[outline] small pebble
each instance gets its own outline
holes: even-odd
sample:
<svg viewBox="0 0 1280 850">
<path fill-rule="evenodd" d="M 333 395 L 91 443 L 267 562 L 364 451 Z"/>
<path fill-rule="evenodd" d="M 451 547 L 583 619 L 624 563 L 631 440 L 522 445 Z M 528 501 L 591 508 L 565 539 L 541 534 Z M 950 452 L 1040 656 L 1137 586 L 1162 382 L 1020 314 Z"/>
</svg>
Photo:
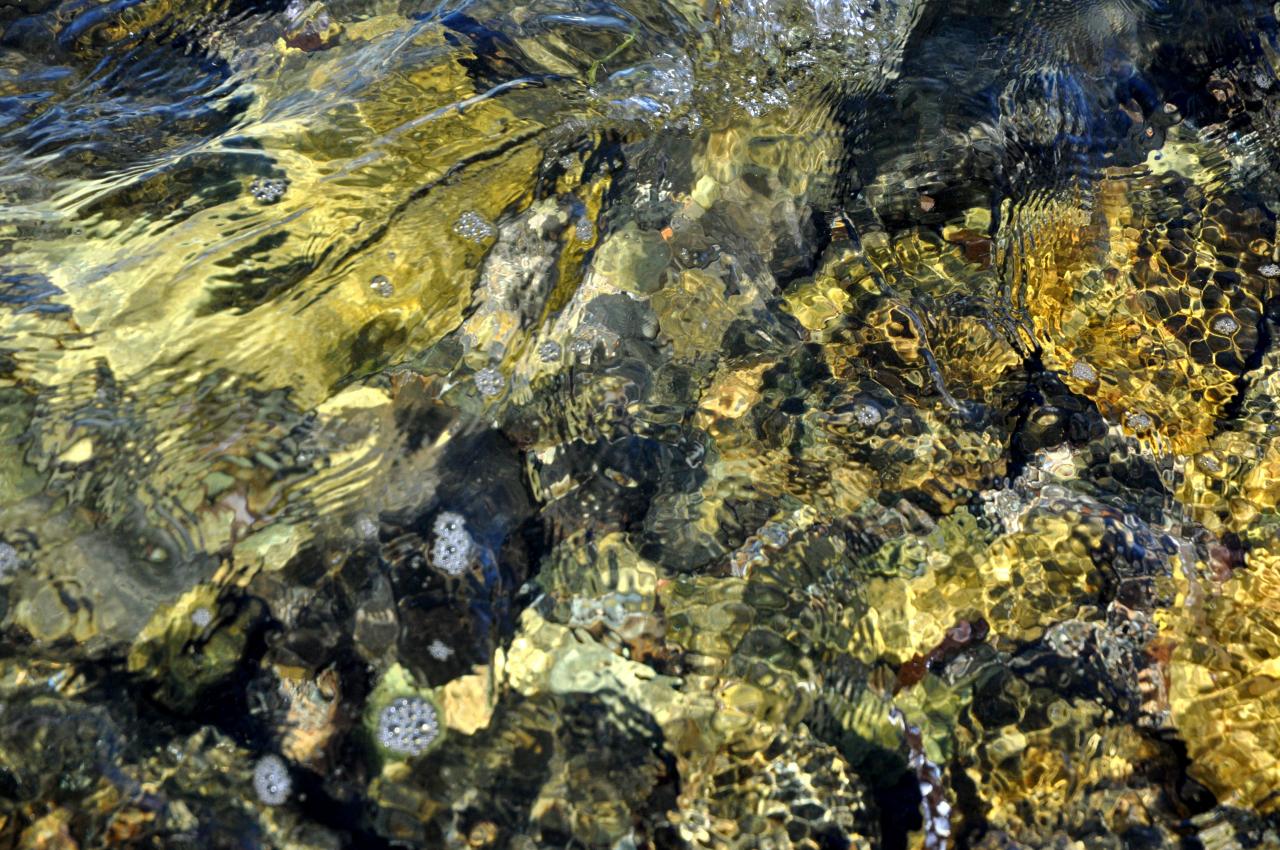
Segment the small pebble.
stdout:
<svg viewBox="0 0 1280 850">
<path fill-rule="evenodd" d="M 281 758 L 275 755 L 266 755 L 256 763 L 253 775 L 253 783 L 256 794 L 261 802 L 269 806 L 276 806 L 286 802 L 292 789 L 292 780 L 287 767 Z"/>
<path fill-rule="evenodd" d="M 1096 372 L 1092 366 L 1083 360 L 1077 360 L 1071 367 L 1070 374 L 1076 379 L 1082 382 L 1090 384 L 1097 380 L 1097 376 Z"/>
<path fill-rule="evenodd" d="M 439 736 L 439 725 L 436 710 L 429 701 L 418 697 L 401 697 L 396 699 L 380 713 L 377 737 L 380 745 L 386 749 L 401 755 L 416 756 L 426 750 Z"/>
<path fill-rule="evenodd" d="M 370 283 L 370 289 L 377 295 L 384 298 L 390 298 L 394 293 L 394 287 L 386 276 L 382 275 L 378 275 L 373 277 Z"/>
<path fill-rule="evenodd" d="M 505 377 L 495 368 L 486 368 L 478 371 L 473 376 L 476 387 L 482 395 L 489 397 L 495 396 L 501 393 L 505 385 Z"/>
<path fill-rule="evenodd" d="M 250 184 L 250 193 L 260 204 L 273 204 L 279 201 L 284 195 L 288 184 L 286 179 L 258 177 Z"/>
<path fill-rule="evenodd" d="M 493 237 L 495 232 L 492 224 L 473 211 L 466 211 L 461 214 L 454 225 L 454 232 L 461 237 L 477 242 L 483 242 Z"/>
</svg>

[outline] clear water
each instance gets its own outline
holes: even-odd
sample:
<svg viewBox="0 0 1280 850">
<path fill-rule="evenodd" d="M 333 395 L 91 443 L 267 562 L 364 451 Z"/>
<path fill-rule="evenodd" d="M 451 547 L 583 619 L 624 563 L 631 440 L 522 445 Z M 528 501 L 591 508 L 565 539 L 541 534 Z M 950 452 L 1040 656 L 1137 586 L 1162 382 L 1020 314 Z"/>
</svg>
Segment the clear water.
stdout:
<svg viewBox="0 0 1280 850">
<path fill-rule="evenodd" d="M 996 848 L 1280 847 L 1280 576 L 1278 378 L 1280 58 L 1276 9 L 1258 3 L 761 1 L 487 3 L 20 0 L 0 10 L 0 847 Z"/>
</svg>

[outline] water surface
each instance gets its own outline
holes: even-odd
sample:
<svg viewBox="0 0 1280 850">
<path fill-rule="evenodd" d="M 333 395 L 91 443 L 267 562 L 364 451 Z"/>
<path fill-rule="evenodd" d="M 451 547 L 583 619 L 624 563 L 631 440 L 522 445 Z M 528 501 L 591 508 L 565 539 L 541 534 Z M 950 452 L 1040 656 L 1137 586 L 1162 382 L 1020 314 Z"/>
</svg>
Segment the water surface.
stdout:
<svg viewBox="0 0 1280 850">
<path fill-rule="evenodd" d="M 1280 407 L 1280 247 L 1280 50 L 1276 9 L 1260 3 L 875 0 L 659 0 L 530 2 L 18 0 L 0 14 L 0 847 L 1037 848 L 1280 847 Z"/>
</svg>

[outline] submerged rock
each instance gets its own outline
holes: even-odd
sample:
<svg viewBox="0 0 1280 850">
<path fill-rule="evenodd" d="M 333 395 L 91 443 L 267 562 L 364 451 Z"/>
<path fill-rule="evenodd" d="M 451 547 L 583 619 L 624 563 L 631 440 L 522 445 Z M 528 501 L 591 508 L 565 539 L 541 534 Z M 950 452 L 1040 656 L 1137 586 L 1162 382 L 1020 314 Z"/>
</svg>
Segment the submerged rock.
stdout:
<svg viewBox="0 0 1280 850">
<path fill-rule="evenodd" d="M 1280 502 L 1276 193 L 1275 21 L 1226 4 L 943 5 L 775 0 L 514 5 L 481 0 L 430 14 L 341 0 L 308 5 L 28 2 L 2 10 L 0 308 L 0 595 L 0 846 L 111 846 L 742 848 L 1270 846 L 1280 830 L 1276 509 Z"/>
</svg>

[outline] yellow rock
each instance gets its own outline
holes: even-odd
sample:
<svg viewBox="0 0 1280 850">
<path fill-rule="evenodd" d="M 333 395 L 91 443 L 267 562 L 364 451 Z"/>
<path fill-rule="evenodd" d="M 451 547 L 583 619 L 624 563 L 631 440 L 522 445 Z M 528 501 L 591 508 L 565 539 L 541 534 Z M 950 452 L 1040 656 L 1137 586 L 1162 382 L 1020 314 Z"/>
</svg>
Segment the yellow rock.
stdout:
<svg viewBox="0 0 1280 850">
<path fill-rule="evenodd" d="M 1220 584 L 1207 582 L 1202 576 L 1192 584 L 1185 575 L 1179 577 L 1180 596 L 1163 632 L 1177 644 L 1169 664 L 1169 698 L 1173 722 L 1191 757 L 1190 774 L 1216 794 L 1222 803 L 1269 813 L 1280 810 L 1280 657 L 1280 542 L 1272 531 L 1263 544 L 1248 551 L 1245 565 Z"/>
<path fill-rule="evenodd" d="M 492 687 L 494 676 L 489 667 L 479 669 L 474 673 L 461 676 L 447 683 L 440 692 L 445 724 L 450 728 L 469 735 L 487 727 L 492 717 L 495 700 Z"/>
<path fill-rule="evenodd" d="M 1178 164 L 1197 163 L 1200 157 L 1173 141 L 1162 150 L 1159 166 L 1109 170 L 1097 189 L 1093 213 L 1086 216 L 1072 200 L 1044 201 L 1013 213 L 1012 228 L 1023 240 L 1009 243 L 1005 259 L 1018 270 L 1017 304 L 1028 312 L 1047 367 L 1059 372 L 1074 390 L 1094 400 L 1108 420 L 1168 451 L 1194 453 L 1204 450 L 1218 419 L 1237 393 L 1235 384 L 1255 340 L 1253 328 L 1274 285 L 1261 277 L 1236 271 L 1237 258 L 1253 250 L 1269 251 L 1271 228 L 1265 211 L 1251 206 L 1234 209 L 1235 200 L 1196 185 L 1208 172 Z"/>
</svg>

